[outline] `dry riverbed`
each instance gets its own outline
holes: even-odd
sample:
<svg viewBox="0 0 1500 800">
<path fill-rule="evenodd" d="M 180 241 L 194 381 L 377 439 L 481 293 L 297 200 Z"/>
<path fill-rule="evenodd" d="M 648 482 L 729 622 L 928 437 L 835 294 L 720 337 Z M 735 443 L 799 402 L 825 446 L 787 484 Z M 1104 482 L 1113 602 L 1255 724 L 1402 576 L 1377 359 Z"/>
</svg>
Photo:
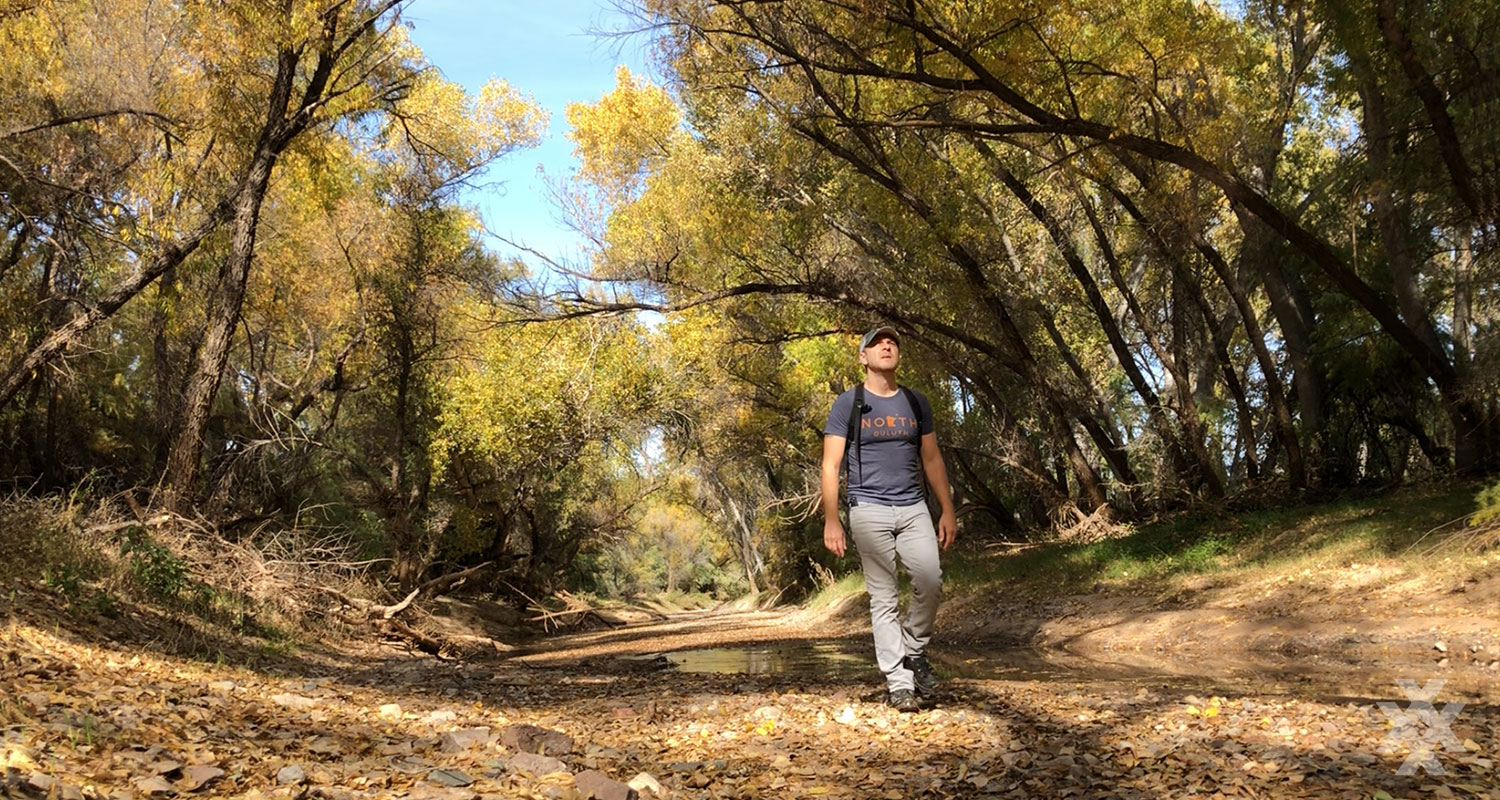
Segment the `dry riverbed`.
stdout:
<svg viewBox="0 0 1500 800">
<path fill-rule="evenodd" d="M 1213 651 L 1212 642 L 1192 641 L 1189 622 L 1142 622 L 1122 599 L 1076 598 L 1058 614 L 958 601 L 947 613 L 938 661 L 948 678 L 938 708 L 906 716 L 883 707 L 878 674 L 855 667 L 737 674 L 681 673 L 664 654 L 704 648 L 802 647 L 833 640 L 858 653 L 865 636 L 859 603 L 822 611 L 699 613 L 657 623 L 553 637 L 540 646 L 462 663 L 439 661 L 390 644 L 330 647 L 260 655 L 254 668 L 172 656 L 159 637 L 121 636 L 63 614 L 42 596 L 23 592 L 0 633 L 0 793 L 13 797 L 405 797 L 420 798 L 646 796 L 681 798 L 836 797 L 1170 797 L 1499 798 L 1500 680 L 1484 661 L 1494 629 L 1445 634 L 1446 655 L 1415 639 L 1385 665 L 1374 650 L 1340 662 L 1327 640 L 1292 674 L 1222 671 L 1203 658 L 1172 672 L 1109 654 Z M 970 662 L 1004 661 L 1007 651 L 1049 667 L 1041 678 L 990 678 Z M 1271 639 L 1227 636 L 1227 652 L 1250 653 Z M 1211 629 L 1229 631 L 1261 615 L 1241 609 Z M 1165 626 L 1177 636 L 1160 649 L 1140 637 Z M 1420 689 L 1434 692 L 1432 713 L 1421 713 Z M 1116 631 L 1095 645 L 1078 631 Z M 1038 648 L 1005 651 L 1027 635 Z M 1397 677 L 1419 681 L 1410 693 L 1394 684 Z M 1386 632 L 1350 633 L 1390 644 Z M 1097 605 L 1118 605 L 1112 618 Z"/>
</svg>

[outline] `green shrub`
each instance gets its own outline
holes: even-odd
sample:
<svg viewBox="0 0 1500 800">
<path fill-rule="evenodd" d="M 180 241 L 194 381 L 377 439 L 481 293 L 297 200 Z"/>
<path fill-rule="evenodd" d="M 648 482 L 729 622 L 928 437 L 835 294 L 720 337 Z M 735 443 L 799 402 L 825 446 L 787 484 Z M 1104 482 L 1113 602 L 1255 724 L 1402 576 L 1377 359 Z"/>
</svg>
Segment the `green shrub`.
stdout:
<svg viewBox="0 0 1500 800">
<path fill-rule="evenodd" d="M 70 603 L 78 598 L 81 594 L 84 577 L 79 567 L 74 564 L 69 563 L 56 566 L 47 566 L 42 569 L 42 583 L 49 588 L 59 591 Z"/>
<path fill-rule="evenodd" d="M 145 530 L 139 527 L 130 527 L 125 530 L 120 538 L 121 555 L 127 557 L 131 573 L 137 583 L 151 594 L 162 599 L 172 599 L 190 585 L 186 563 L 174 553 L 151 538 Z"/>
<path fill-rule="evenodd" d="M 1478 509 L 1471 516 L 1471 525 L 1478 526 L 1500 522 L 1500 481 L 1481 491 L 1476 498 Z"/>
</svg>

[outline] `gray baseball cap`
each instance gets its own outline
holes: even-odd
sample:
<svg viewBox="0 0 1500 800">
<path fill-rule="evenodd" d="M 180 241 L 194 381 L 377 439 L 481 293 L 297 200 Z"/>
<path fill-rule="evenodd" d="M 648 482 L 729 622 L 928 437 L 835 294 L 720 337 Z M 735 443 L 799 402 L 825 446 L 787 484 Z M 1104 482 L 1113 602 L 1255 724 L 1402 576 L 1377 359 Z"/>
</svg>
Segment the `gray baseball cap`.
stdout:
<svg viewBox="0 0 1500 800">
<path fill-rule="evenodd" d="M 900 335 L 893 327 L 886 325 L 882 325 L 871 330 L 864 335 L 861 340 L 859 349 L 862 351 L 867 348 L 882 336 L 888 336 L 900 344 Z"/>
</svg>

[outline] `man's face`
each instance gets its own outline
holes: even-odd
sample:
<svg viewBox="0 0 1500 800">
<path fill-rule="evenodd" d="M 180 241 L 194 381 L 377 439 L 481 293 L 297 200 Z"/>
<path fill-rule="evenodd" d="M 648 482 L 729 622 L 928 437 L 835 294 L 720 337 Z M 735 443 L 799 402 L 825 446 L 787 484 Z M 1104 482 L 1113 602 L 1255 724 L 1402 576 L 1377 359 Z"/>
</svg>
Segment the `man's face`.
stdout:
<svg viewBox="0 0 1500 800">
<path fill-rule="evenodd" d="M 867 368 L 882 370 L 894 370 L 899 362 L 899 347 L 895 339 L 888 335 L 881 335 L 867 347 L 860 352 L 860 363 Z"/>
</svg>

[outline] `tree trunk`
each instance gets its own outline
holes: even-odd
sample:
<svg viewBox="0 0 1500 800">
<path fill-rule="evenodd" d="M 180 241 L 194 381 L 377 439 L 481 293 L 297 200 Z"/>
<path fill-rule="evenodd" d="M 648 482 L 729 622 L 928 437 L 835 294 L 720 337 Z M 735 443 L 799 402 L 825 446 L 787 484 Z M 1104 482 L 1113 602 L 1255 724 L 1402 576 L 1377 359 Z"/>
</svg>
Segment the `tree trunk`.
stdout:
<svg viewBox="0 0 1500 800">
<path fill-rule="evenodd" d="M 753 595 L 761 590 L 758 578 L 764 570 L 764 562 L 754 540 L 754 522 L 744 511 L 725 482 L 719 477 L 717 465 L 711 463 L 700 442 L 698 443 L 698 456 L 704 467 L 704 472 L 734 537 L 738 559 L 745 574 L 749 590 Z"/>
<path fill-rule="evenodd" d="M 1067 478 L 1060 479 L 1054 474 L 1049 472 L 1041 452 L 1017 425 L 1013 414 L 998 390 L 989 380 L 989 375 L 981 369 L 968 373 L 967 379 L 988 408 L 989 415 L 1000 422 L 998 441 L 1002 458 L 1030 482 L 1049 511 L 1068 500 Z"/>
<path fill-rule="evenodd" d="M 152 476 L 159 476 L 164 472 L 170 448 L 171 437 L 176 428 L 178 416 L 178 387 L 172 363 L 167 334 L 169 320 L 178 296 L 175 284 L 175 266 L 165 271 L 157 285 L 155 303 L 150 322 L 152 338 L 152 369 L 154 384 L 153 412 L 155 416 L 156 438 L 153 450 Z"/>
<path fill-rule="evenodd" d="M 1194 244 L 1221 280 L 1238 310 L 1250 345 L 1257 358 L 1267 387 L 1266 391 L 1288 461 L 1288 476 L 1293 488 L 1307 487 L 1307 477 L 1299 439 L 1286 397 L 1285 388 L 1275 362 L 1265 342 L 1265 335 L 1256 312 L 1237 277 L 1215 248 L 1194 231 Z"/>
<path fill-rule="evenodd" d="M 1306 486 L 1306 470 L 1285 390 L 1268 349 L 1256 315 L 1232 270 L 1215 248 L 1195 232 L 1187 231 L 1184 225 L 1168 222 L 1185 238 L 1190 239 L 1212 268 L 1230 294 L 1267 383 L 1267 401 L 1272 409 L 1272 419 L 1283 448 L 1288 451 L 1289 473 L 1295 486 Z M 1171 245 L 1161 231 L 1124 191 L 1106 182 L 1100 182 L 1139 226 L 1173 270 L 1174 279 L 1195 285 L 1175 247 Z M 1135 174 L 1145 187 L 1149 188 L 1150 177 L 1137 169 Z M 1199 294 L 1198 302 L 1206 304 L 1206 299 Z"/>
<path fill-rule="evenodd" d="M 949 447 L 944 449 L 949 453 L 965 480 L 966 489 L 978 500 L 978 507 L 991 517 L 998 528 L 1007 531 L 1015 531 L 1016 521 L 1011 511 L 1001 496 L 987 485 L 971 462 L 967 453 L 961 449 Z"/>
<path fill-rule="evenodd" d="M 1254 416 L 1243 384 L 1229 352 L 1228 342 L 1211 308 L 1201 290 L 1201 285 L 1194 284 L 1186 287 L 1188 298 L 1197 306 L 1211 341 L 1216 358 L 1220 366 L 1225 385 L 1235 402 L 1237 430 L 1243 449 L 1246 466 L 1246 477 L 1253 482 L 1260 477 L 1260 466 L 1254 429 Z"/>
<path fill-rule="evenodd" d="M 1461 229 L 1454 234 L 1456 249 L 1453 265 L 1453 328 L 1452 332 L 1455 366 L 1459 370 L 1461 379 L 1467 381 L 1470 375 L 1473 350 L 1472 329 L 1474 324 L 1473 301 L 1473 269 L 1472 236 L 1469 230 Z"/>
<path fill-rule="evenodd" d="M 1363 113 L 1371 207 L 1375 218 L 1398 306 L 1407 323 L 1423 338 L 1425 344 L 1436 350 L 1442 349 L 1417 281 L 1416 268 L 1410 242 L 1411 221 L 1409 200 L 1396 198 L 1391 188 L 1392 168 L 1392 137 L 1385 110 L 1385 99 L 1369 64 L 1361 57 L 1353 57 L 1349 60 L 1359 81 L 1358 88 Z"/>
<path fill-rule="evenodd" d="M 193 496 L 201 460 L 202 440 L 227 360 L 234 330 L 237 325 L 253 258 L 259 214 L 278 155 L 300 128 L 287 125 L 287 111 L 300 54 L 285 48 L 278 54 L 276 74 L 267 103 L 267 115 L 232 210 L 233 230 L 229 253 L 221 266 L 213 296 L 210 300 L 209 320 L 190 375 L 182 407 L 182 421 L 169 452 L 164 482 L 165 506 L 181 514 Z"/>
<path fill-rule="evenodd" d="M 1426 113 L 1440 153 L 1456 193 L 1482 228 L 1488 228 L 1496 223 L 1496 211 L 1477 190 L 1474 171 L 1464 155 L 1461 141 L 1443 93 L 1421 61 L 1397 13 L 1395 0 L 1377 0 L 1374 4 L 1379 29 L 1388 52 L 1400 65 Z"/>
<path fill-rule="evenodd" d="M 237 324 L 252 261 L 259 214 L 275 161 L 275 154 L 263 147 L 257 151 L 247 175 L 244 189 L 235 205 L 230 251 L 222 268 L 212 301 L 208 325 L 188 380 L 182 407 L 182 420 L 169 452 L 164 483 L 166 508 L 183 513 L 192 498 L 201 462 L 202 440 L 227 360 L 234 330 Z"/>
<path fill-rule="evenodd" d="M 1096 282 L 1059 221 L 1002 162 L 989 146 L 981 140 L 975 140 L 974 147 L 987 157 L 991 170 L 1043 227 L 1082 290 L 1086 300 L 1115 357 L 1146 409 L 1150 422 L 1159 435 L 1179 478 L 1200 478 L 1211 496 L 1222 494 L 1222 487 L 1205 464 L 1193 465 L 1191 457 L 1184 451 L 1173 427 L 1166 419 L 1160 399 L 1142 374 L 1129 345 L 1125 340 Z"/>
<path fill-rule="evenodd" d="M 1278 255 L 1265 246 L 1247 250 L 1253 240 L 1269 244 L 1271 232 L 1247 213 L 1240 218 L 1246 244 L 1242 245 L 1242 259 L 1259 253 L 1263 277 L 1271 311 L 1276 320 L 1292 370 L 1292 387 L 1297 405 L 1305 462 L 1309 477 L 1315 486 L 1321 483 L 1324 477 L 1325 397 L 1325 380 L 1312 355 L 1312 333 L 1316 325 L 1316 315 L 1299 284 L 1294 285 L 1283 269 Z"/>
</svg>

